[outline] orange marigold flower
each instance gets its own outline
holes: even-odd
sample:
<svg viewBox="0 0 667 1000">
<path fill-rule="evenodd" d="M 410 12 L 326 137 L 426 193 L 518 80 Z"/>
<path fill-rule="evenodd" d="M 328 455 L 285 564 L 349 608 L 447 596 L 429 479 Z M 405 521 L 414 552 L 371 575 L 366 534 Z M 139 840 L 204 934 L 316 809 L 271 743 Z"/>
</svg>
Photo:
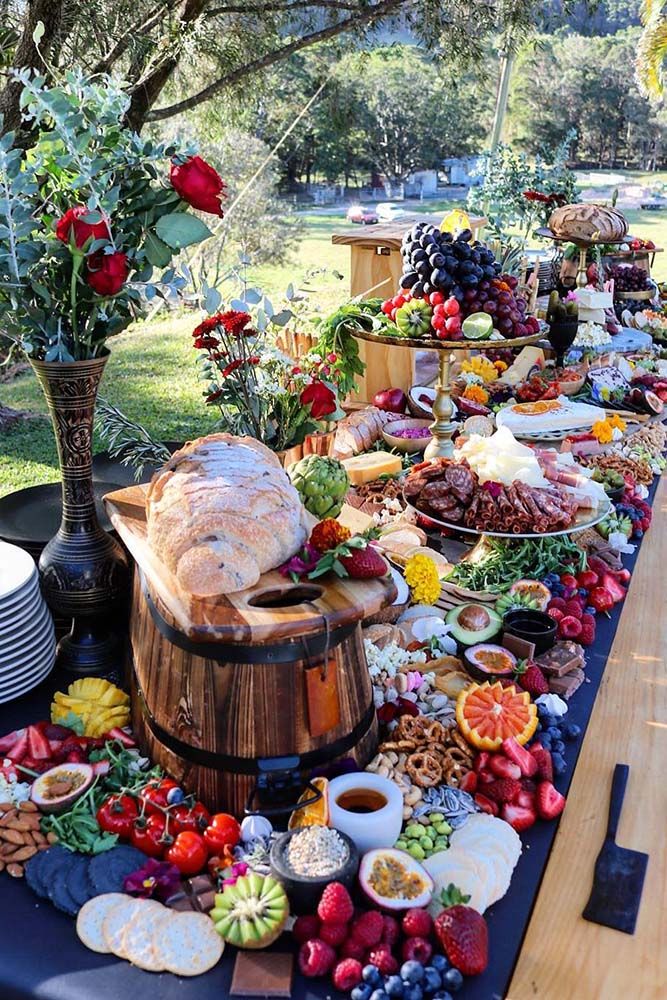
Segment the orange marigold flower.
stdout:
<svg viewBox="0 0 667 1000">
<path fill-rule="evenodd" d="M 333 518 L 325 518 L 314 527 L 311 533 L 310 540 L 310 544 L 316 548 L 319 552 L 324 552 L 334 548 L 349 539 L 351 535 L 350 530 Z"/>
<path fill-rule="evenodd" d="M 489 398 L 488 392 L 480 386 L 472 383 L 471 385 L 467 386 L 462 396 L 467 399 L 478 403 L 484 405 L 488 402 Z"/>
</svg>

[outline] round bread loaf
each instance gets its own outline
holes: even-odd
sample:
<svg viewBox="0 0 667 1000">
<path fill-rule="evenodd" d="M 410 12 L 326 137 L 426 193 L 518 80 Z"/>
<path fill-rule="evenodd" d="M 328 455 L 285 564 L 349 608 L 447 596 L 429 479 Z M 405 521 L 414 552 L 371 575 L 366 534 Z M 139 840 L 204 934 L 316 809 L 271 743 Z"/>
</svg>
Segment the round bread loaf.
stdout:
<svg viewBox="0 0 667 1000">
<path fill-rule="evenodd" d="M 204 598 L 243 590 L 257 583 L 260 575 L 280 565 L 296 553 L 308 537 L 309 516 L 276 455 L 255 438 L 219 433 L 187 443 L 153 476 L 147 495 L 148 542 L 158 556 L 175 575 L 180 585 L 195 596 Z"/>
<path fill-rule="evenodd" d="M 585 204 L 569 204 L 555 210 L 550 217 L 548 225 L 554 235 L 562 239 L 608 241 L 622 240 L 628 232 L 628 223 L 622 214 L 614 209 L 600 205 L 583 203 Z"/>
</svg>

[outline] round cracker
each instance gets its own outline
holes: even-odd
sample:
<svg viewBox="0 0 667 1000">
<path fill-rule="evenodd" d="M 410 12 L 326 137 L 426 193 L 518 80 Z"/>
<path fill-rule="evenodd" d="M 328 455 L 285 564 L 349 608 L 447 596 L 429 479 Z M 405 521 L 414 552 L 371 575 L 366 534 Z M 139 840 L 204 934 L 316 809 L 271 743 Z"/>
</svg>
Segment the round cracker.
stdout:
<svg viewBox="0 0 667 1000">
<path fill-rule="evenodd" d="M 123 948 L 123 938 L 126 928 L 147 901 L 131 897 L 125 896 L 122 902 L 117 903 L 108 913 L 102 922 L 102 933 L 109 951 L 122 959 L 126 957 Z"/>
<path fill-rule="evenodd" d="M 120 903 L 124 902 L 128 897 L 121 893 L 108 893 L 94 897 L 82 906 L 77 916 L 76 929 L 78 936 L 84 945 L 93 951 L 103 954 L 109 954 L 110 950 L 103 935 L 103 921 L 112 909 Z"/>
<path fill-rule="evenodd" d="M 156 936 L 156 949 L 165 969 L 174 974 L 184 976 L 193 976 L 202 974 L 217 964 L 224 950 L 224 942 L 217 932 L 211 919 L 204 914 L 171 912 L 170 918 L 160 925 L 159 932 Z"/>
<path fill-rule="evenodd" d="M 165 966 L 156 946 L 156 933 L 159 934 L 162 923 L 169 918 L 171 911 L 163 906 L 156 908 L 152 907 L 142 907 L 125 927 L 122 938 L 122 946 L 125 958 L 132 964 L 146 971 L 157 972 L 163 971 Z"/>
</svg>

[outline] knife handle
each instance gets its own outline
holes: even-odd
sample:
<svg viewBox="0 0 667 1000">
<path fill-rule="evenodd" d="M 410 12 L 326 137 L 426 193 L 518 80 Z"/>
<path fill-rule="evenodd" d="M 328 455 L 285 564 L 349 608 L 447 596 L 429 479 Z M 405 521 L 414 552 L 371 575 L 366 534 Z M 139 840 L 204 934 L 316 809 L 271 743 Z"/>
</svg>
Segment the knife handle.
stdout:
<svg viewBox="0 0 667 1000">
<path fill-rule="evenodd" d="M 606 835 L 608 839 L 615 840 L 629 774 L 629 765 L 616 763 L 613 776 L 610 800 L 608 826 Z"/>
</svg>

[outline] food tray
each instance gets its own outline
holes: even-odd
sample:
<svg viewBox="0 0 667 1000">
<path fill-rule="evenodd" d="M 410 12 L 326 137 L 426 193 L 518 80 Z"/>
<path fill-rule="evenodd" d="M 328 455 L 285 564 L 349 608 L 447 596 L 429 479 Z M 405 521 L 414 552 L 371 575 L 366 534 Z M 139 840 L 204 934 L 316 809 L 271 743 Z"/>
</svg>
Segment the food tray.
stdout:
<svg viewBox="0 0 667 1000">
<path fill-rule="evenodd" d="M 425 350 L 450 351 L 460 351 L 502 349 L 513 347 L 521 347 L 533 344 L 543 337 L 544 333 L 540 332 L 523 337 L 493 340 L 462 340 L 454 341 L 438 340 L 430 337 L 414 338 L 387 335 L 383 336 L 360 330 L 350 331 L 353 337 L 369 342 L 407 347 Z"/>
<path fill-rule="evenodd" d="M 571 534 L 596 525 L 606 518 L 612 510 L 612 503 L 608 500 L 600 506 L 595 513 L 587 511 L 579 512 L 573 524 L 566 528 L 554 531 L 523 533 L 502 532 L 494 531 L 482 531 L 449 522 L 439 520 L 429 514 L 424 513 L 409 503 L 403 495 L 403 500 L 408 508 L 438 527 L 470 535 L 516 539 L 534 539 Z"/>
</svg>

